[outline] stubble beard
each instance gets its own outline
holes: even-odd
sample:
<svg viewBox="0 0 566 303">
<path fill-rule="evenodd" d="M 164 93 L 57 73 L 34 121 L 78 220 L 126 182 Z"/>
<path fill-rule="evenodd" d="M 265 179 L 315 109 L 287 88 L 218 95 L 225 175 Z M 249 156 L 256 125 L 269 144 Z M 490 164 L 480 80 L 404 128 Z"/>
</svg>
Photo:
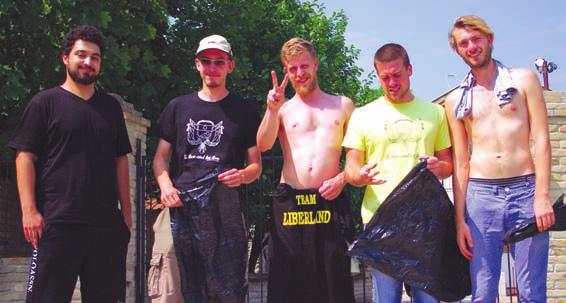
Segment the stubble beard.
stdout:
<svg viewBox="0 0 566 303">
<path fill-rule="evenodd" d="M 291 80 L 291 83 L 295 91 L 298 95 L 306 95 L 314 91 L 318 85 L 318 81 L 316 76 L 311 77 L 311 81 L 304 85 L 298 85 L 295 81 Z"/>
<path fill-rule="evenodd" d="M 410 89 L 407 89 L 403 91 L 400 91 L 398 95 L 394 96 L 385 90 L 386 97 L 391 101 L 396 102 L 398 102 L 404 99 L 410 91 Z"/>
<path fill-rule="evenodd" d="M 469 65 L 471 69 L 480 69 L 484 68 L 488 66 L 492 59 L 492 52 L 493 48 L 488 46 L 485 50 L 485 54 L 483 60 L 474 63 L 465 57 L 464 56 L 464 60 L 468 66 Z"/>
<path fill-rule="evenodd" d="M 67 71 L 72 80 L 77 83 L 84 85 L 89 85 L 95 82 L 99 77 L 99 73 L 95 73 L 94 69 L 92 75 L 81 75 L 79 69 L 81 67 L 77 67 L 77 69 L 75 69 L 67 68 Z"/>
</svg>

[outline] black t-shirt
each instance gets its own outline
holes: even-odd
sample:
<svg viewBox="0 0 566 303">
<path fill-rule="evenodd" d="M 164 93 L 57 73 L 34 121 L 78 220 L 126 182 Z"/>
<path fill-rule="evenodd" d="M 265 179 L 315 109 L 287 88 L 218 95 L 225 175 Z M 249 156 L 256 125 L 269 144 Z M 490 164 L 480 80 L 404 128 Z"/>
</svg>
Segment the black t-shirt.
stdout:
<svg viewBox="0 0 566 303">
<path fill-rule="evenodd" d="M 181 190 L 187 189 L 191 182 L 208 173 L 219 164 L 223 165 L 224 170 L 232 168 L 243 168 L 247 153 L 247 149 L 256 145 L 256 135 L 260 120 L 257 110 L 251 102 L 247 102 L 231 93 L 223 99 L 215 102 L 208 102 L 199 98 L 197 93 L 193 93 L 172 99 L 162 113 L 158 121 L 159 134 L 161 138 L 172 144 L 174 149 L 172 159 L 173 165 L 171 174 L 176 187 Z"/>
<path fill-rule="evenodd" d="M 131 148 L 121 108 L 116 99 L 104 93 L 96 92 L 88 102 L 60 87 L 55 87 L 36 94 L 32 99 L 25 110 L 18 127 L 8 146 L 15 150 L 33 152 L 38 158 L 35 164 L 36 172 L 36 202 L 38 209 L 43 215 L 46 223 L 67 223 L 105 226 L 114 225 L 123 220 L 118 207 L 118 199 L 116 169 L 116 157 L 131 153 Z"/>
</svg>

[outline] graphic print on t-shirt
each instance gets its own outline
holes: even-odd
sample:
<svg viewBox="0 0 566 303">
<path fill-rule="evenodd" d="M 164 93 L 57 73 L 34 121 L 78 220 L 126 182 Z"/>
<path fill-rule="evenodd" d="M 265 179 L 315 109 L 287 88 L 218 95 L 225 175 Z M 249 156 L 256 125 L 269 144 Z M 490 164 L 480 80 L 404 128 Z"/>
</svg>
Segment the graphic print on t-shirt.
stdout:
<svg viewBox="0 0 566 303">
<path fill-rule="evenodd" d="M 422 138 L 422 133 L 424 129 L 424 125 L 421 119 L 414 120 L 406 119 L 400 119 L 393 121 L 388 121 L 384 123 L 385 132 L 388 140 L 392 143 L 401 143 L 416 142 Z"/>
<path fill-rule="evenodd" d="M 223 132 L 224 127 L 222 121 L 216 124 L 209 120 L 201 120 L 195 123 L 191 118 L 187 126 L 187 142 L 192 145 L 198 145 L 198 151 L 201 155 L 205 153 L 207 146 L 212 147 L 217 146 L 221 139 Z"/>
</svg>

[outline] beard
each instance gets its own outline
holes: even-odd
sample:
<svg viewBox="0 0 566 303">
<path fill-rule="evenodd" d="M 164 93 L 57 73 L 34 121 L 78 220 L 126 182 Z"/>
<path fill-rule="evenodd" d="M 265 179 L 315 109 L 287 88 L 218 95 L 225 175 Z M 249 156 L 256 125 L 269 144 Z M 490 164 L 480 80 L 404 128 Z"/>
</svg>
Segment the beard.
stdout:
<svg viewBox="0 0 566 303">
<path fill-rule="evenodd" d="M 299 84 L 298 84 L 293 80 L 290 81 L 295 91 L 298 95 L 303 95 L 308 94 L 312 92 L 316 89 L 318 82 L 317 77 L 313 76 L 310 81 L 303 85 Z"/>
<path fill-rule="evenodd" d="M 89 85 L 95 82 L 99 77 L 99 73 L 95 73 L 94 69 L 91 69 L 92 73 L 91 75 L 85 74 L 81 75 L 80 71 L 79 70 L 81 66 L 78 67 L 74 69 L 70 69 L 68 66 L 67 71 L 72 80 L 78 83 L 85 85 Z"/>
<path fill-rule="evenodd" d="M 491 61 L 493 48 L 488 46 L 483 50 L 485 50 L 483 58 L 481 58 L 481 60 L 474 62 L 470 60 L 470 59 L 464 56 L 463 57 L 463 58 L 466 63 L 466 64 L 470 66 L 470 68 L 483 68 L 487 66 Z"/>
</svg>

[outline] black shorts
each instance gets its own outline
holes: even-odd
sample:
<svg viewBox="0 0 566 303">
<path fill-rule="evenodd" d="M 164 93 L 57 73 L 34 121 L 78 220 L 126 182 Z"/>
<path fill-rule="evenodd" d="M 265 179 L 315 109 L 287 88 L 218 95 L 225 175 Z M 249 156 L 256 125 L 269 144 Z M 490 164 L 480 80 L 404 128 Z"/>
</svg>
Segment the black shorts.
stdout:
<svg viewBox="0 0 566 303">
<path fill-rule="evenodd" d="M 70 302 L 77 282 L 77 277 L 80 277 L 80 285 L 82 302 L 110 303 L 125 302 L 126 276 L 126 258 L 130 232 L 127 226 L 123 223 L 113 227 L 99 227 L 84 225 L 62 224 L 49 224 L 45 226 L 42 236 L 38 244 L 38 248 L 33 251 L 30 266 L 30 275 L 26 287 L 27 295 L 26 302 L 57 303 Z"/>
<path fill-rule="evenodd" d="M 272 205 L 273 217 L 271 231 L 268 294 L 268 302 L 320 303 L 349 303 L 354 302 L 353 290 L 350 269 L 350 259 L 347 255 L 347 246 L 346 241 L 352 233 L 352 218 L 349 201 L 343 192 L 338 198 L 331 201 L 324 200 L 316 189 L 296 190 L 286 184 L 279 184 L 273 194 L 273 201 Z"/>
</svg>

